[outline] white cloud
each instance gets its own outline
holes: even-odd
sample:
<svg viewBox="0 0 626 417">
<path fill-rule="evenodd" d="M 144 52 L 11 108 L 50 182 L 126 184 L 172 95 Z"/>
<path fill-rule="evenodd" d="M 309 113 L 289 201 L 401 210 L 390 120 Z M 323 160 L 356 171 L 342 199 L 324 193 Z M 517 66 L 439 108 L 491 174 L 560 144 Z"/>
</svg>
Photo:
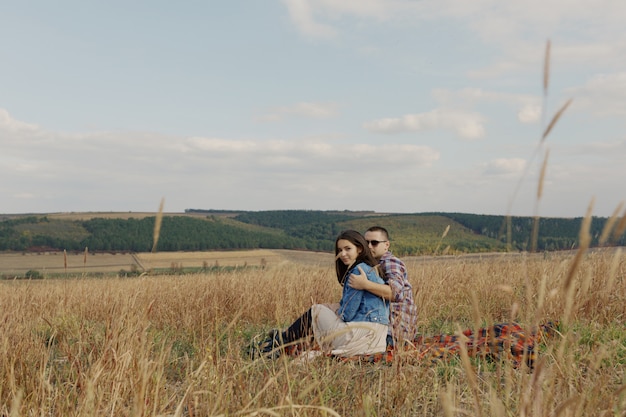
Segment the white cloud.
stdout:
<svg viewBox="0 0 626 417">
<path fill-rule="evenodd" d="M 570 95 L 575 99 L 573 103 L 576 109 L 583 111 L 589 111 L 598 116 L 626 116 L 626 72 L 617 72 L 619 73 L 599 74 L 594 76 L 584 85 L 570 88 L 565 91 Z"/>
<path fill-rule="evenodd" d="M 144 133 L 91 132 L 67 134 L 40 130 L 34 134 L 31 130 L 10 135 L 0 135 L 0 176 L 13 180 L 2 185 L 2 192 L 11 199 L 5 201 L 2 210 L 6 212 L 33 212 L 28 207 L 56 207 L 60 210 L 108 210 L 113 208 L 141 210 L 147 200 L 156 206 L 162 195 L 180 210 L 191 207 L 224 207 L 220 201 L 229 207 L 240 209 L 260 209 L 275 201 L 273 208 L 292 208 L 295 201 L 319 201 L 317 208 L 324 209 L 335 200 L 338 208 L 346 209 L 344 198 L 355 197 L 353 209 L 370 204 L 369 196 L 386 183 L 402 184 L 417 177 L 417 173 L 434 165 L 440 158 L 439 152 L 428 146 L 339 142 L 337 138 L 322 139 L 282 140 L 234 139 L 215 137 L 175 137 Z M 339 196 L 327 196 L 331 190 L 346 193 Z M 219 201 L 209 202 L 210 196 L 219 196 Z M 310 189 L 318 190 L 316 195 L 305 194 Z M 360 200 L 360 194 L 369 198 Z"/>
<path fill-rule="evenodd" d="M 14 198 L 22 200 L 29 200 L 34 198 L 35 197 L 33 194 L 29 193 L 18 193 L 13 196 Z"/>
<path fill-rule="evenodd" d="M 392 144 L 369 144 L 361 143 L 341 144 L 328 142 L 272 140 L 267 141 L 237 140 L 195 137 L 186 141 L 188 146 L 194 149 L 191 153 L 197 159 L 209 164 L 224 164 L 223 169 L 253 171 L 260 165 L 274 171 L 305 172 L 315 172 L 321 170 L 332 172 L 372 165 L 381 165 L 393 164 L 394 170 L 412 169 L 418 167 L 428 167 L 440 158 L 439 152 L 427 146 Z"/>
<path fill-rule="evenodd" d="M 441 109 L 437 109 L 426 113 L 410 114 L 397 118 L 387 118 L 375 120 L 364 124 L 365 129 L 372 132 L 379 133 L 391 133 L 412 132 L 441 129 L 452 130 L 463 139 L 479 139 L 485 137 L 484 117 L 477 113 L 459 110 Z"/>
<path fill-rule="evenodd" d="M 226 153 L 228 154 L 246 152 L 255 152 L 259 146 L 253 141 L 244 141 L 230 140 L 219 138 L 212 138 L 192 137 L 187 140 L 188 145 L 198 150 L 220 153 Z"/>
<path fill-rule="evenodd" d="M 504 2 L 497 0 L 475 0 L 471 1 L 445 0 L 434 2 L 406 0 L 359 0 L 282 0 L 288 8 L 293 23 L 305 36 L 330 38 L 338 35 L 346 25 L 338 18 L 349 19 L 390 20 L 399 25 L 414 25 L 424 21 L 447 21 L 466 28 L 483 42 L 486 49 L 499 48 L 499 54 L 490 62 L 482 63 L 467 74 L 471 77 L 489 78 L 512 72 L 541 71 L 544 55 L 543 46 L 547 39 L 553 39 L 552 54 L 553 67 L 565 72 L 578 70 L 578 66 L 583 65 L 600 70 L 606 68 L 607 64 L 613 69 L 626 66 L 626 33 L 622 29 L 626 16 L 626 9 L 621 2 L 613 0 L 555 0 L 547 3 L 541 0 L 531 0 L 524 2 Z"/>
<path fill-rule="evenodd" d="M 433 90 L 432 95 L 437 101 L 443 104 L 455 103 L 462 102 L 466 104 L 472 104 L 480 102 L 504 103 L 518 105 L 523 105 L 538 104 L 540 100 L 538 96 L 527 94 L 517 94 L 488 91 L 478 88 L 465 88 L 458 90 L 451 90 L 440 88 Z"/>
<path fill-rule="evenodd" d="M 541 106 L 533 105 L 526 105 L 518 111 L 517 115 L 519 122 L 529 124 L 538 122 L 541 118 Z"/>
<path fill-rule="evenodd" d="M 359 18 L 367 18 L 380 20 L 386 18 L 397 9 L 396 1 L 374 0 L 282 0 L 289 12 L 290 17 L 293 23 L 302 34 L 314 38 L 332 38 L 337 35 L 337 31 L 330 23 L 322 23 L 323 20 L 330 20 L 336 24 L 341 17 L 352 16 Z"/>
<path fill-rule="evenodd" d="M 469 28 L 475 33 L 488 45 L 499 47 L 502 54 L 490 64 L 477 71 L 473 75 L 493 76 L 514 70 L 526 69 L 539 70 L 538 64 L 543 62 L 543 50 L 538 50 L 537 45 L 542 44 L 548 39 L 552 39 L 552 67 L 566 71 L 576 71 L 575 66 L 586 65 L 600 69 L 610 62 L 616 69 L 626 63 L 626 33 L 621 29 L 626 18 L 626 7 L 620 2 L 612 0 L 556 0 L 549 2 L 538 0 L 531 0 L 524 2 L 503 2 L 496 0 L 489 0 L 466 2 L 455 0 L 444 0 L 436 3 L 438 10 L 432 14 L 434 18 L 456 18 L 460 24 L 467 22 Z"/>
<path fill-rule="evenodd" d="M 508 176 L 521 174 L 524 170 L 527 164 L 526 160 L 519 158 L 498 158 L 491 161 L 485 165 L 484 170 L 485 175 L 503 175 Z"/>
<path fill-rule="evenodd" d="M 433 90 L 432 95 L 435 100 L 444 105 L 449 105 L 462 106 L 466 108 L 472 108 L 481 103 L 503 103 L 512 106 L 517 107 L 518 120 L 522 123 L 530 124 L 538 122 L 541 117 L 541 98 L 535 95 L 506 93 L 489 91 L 477 88 L 466 88 L 454 91 L 440 88 Z"/>
<path fill-rule="evenodd" d="M 198 137 L 167 137 L 149 134 L 124 134 L 105 132 L 67 135 L 60 133 L 40 131 L 35 135 L 24 131 L 0 156 L 0 176 L 12 178 L 11 184 L 3 184 L 2 193 L 9 197 L 3 204 L 3 212 L 33 212 L 32 207 L 54 207 L 58 210 L 156 210 L 160 197 L 165 197 L 167 210 L 178 211 L 188 208 L 228 208 L 244 210 L 277 209 L 367 209 L 396 212 L 440 211 L 444 207 L 463 207 L 455 209 L 469 212 L 503 214 L 514 187 L 526 167 L 526 160 L 514 157 L 493 159 L 475 169 L 461 165 L 451 170 L 439 167 L 440 152 L 430 147 L 387 143 L 342 143 L 337 140 L 269 140 Z M 615 202 L 607 197 L 625 198 L 615 191 L 620 189 L 620 176 L 614 165 L 608 166 L 605 158 L 596 158 L 593 166 L 582 168 L 563 159 L 569 155 L 613 155 L 615 159 L 624 152 L 625 140 L 554 150 L 546 179 L 541 215 L 582 215 L 592 192 L 597 192 L 610 209 Z M 532 214 L 537 172 L 533 172 L 514 202 L 515 213 L 525 215 Z M 379 197 L 379 191 L 385 189 L 385 197 Z M 562 201 L 568 201 L 568 208 L 563 208 Z"/>
<path fill-rule="evenodd" d="M 13 133 L 22 131 L 26 131 L 33 132 L 39 129 L 37 125 L 22 122 L 17 120 L 12 117 L 6 109 L 0 108 L 0 131 L 2 130 L 6 132 Z"/>
<path fill-rule="evenodd" d="M 308 0 L 283 0 L 283 3 L 287 6 L 290 17 L 300 32 L 307 36 L 315 38 L 332 38 L 336 35 L 336 31 L 332 26 L 315 21 L 314 12 L 313 14 L 312 6 Z"/>
<path fill-rule="evenodd" d="M 555 147 L 555 151 L 563 155 L 586 158 L 593 157 L 598 157 L 608 163 L 609 161 L 616 160 L 621 161 L 626 159 L 626 139 L 621 139 L 619 140 L 597 141 L 586 143 L 570 145 L 560 145 Z"/>
<path fill-rule="evenodd" d="M 338 116 L 339 112 L 338 111 L 339 107 L 337 103 L 300 102 L 290 106 L 284 106 L 271 109 L 264 115 L 257 118 L 255 120 L 269 122 L 281 121 L 287 117 L 292 116 L 296 116 L 315 119 L 328 119 Z"/>
</svg>

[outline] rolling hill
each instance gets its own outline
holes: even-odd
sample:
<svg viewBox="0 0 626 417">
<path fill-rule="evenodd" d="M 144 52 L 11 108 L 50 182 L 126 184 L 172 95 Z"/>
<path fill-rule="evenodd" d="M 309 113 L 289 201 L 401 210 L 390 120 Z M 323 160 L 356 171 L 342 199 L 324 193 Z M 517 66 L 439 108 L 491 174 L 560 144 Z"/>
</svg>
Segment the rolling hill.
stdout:
<svg viewBox="0 0 626 417">
<path fill-rule="evenodd" d="M 351 228 L 362 231 L 375 224 L 388 228 L 392 239 L 394 252 L 400 255 L 449 254 L 503 251 L 524 251 L 533 248 L 544 251 L 576 248 L 582 219 L 539 218 L 537 235 L 533 238 L 534 219 L 529 217 L 513 217 L 456 213 L 428 213 L 398 214 L 363 211 L 315 211 L 311 210 L 241 211 L 189 209 L 183 213 L 163 213 L 157 249 L 161 251 L 196 251 L 242 249 L 291 249 L 315 251 L 332 251 L 336 235 L 342 230 Z M 0 251 L 24 251 L 59 250 L 82 251 L 87 247 L 89 251 L 138 252 L 151 251 L 156 213 L 108 213 L 59 213 L 0 216 Z M 593 218 L 591 226 L 592 246 L 598 246 L 603 232 L 609 237 L 603 245 L 624 245 L 625 220 L 610 222 L 605 218 Z M 611 226 L 612 230 L 605 231 L 605 225 Z"/>
</svg>

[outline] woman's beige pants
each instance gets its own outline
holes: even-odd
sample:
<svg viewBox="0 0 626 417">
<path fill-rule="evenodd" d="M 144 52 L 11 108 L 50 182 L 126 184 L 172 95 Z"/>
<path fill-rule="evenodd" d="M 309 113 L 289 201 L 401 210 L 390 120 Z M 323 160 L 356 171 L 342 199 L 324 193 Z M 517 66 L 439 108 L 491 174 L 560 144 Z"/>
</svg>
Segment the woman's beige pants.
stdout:
<svg viewBox="0 0 626 417">
<path fill-rule="evenodd" d="M 366 322 L 344 322 L 337 314 L 340 304 L 314 304 L 311 309 L 312 317 L 312 327 L 315 339 L 322 351 L 343 357 L 384 352 L 386 348 L 386 339 L 389 326 L 378 323 Z"/>
</svg>

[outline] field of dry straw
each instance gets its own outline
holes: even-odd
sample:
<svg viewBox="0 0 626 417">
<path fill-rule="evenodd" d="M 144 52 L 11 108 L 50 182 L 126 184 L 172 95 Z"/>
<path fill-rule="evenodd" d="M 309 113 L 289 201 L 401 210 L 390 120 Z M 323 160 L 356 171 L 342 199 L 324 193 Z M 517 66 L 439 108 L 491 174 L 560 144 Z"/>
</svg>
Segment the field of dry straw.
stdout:
<svg viewBox="0 0 626 417">
<path fill-rule="evenodd" d="M 291 262 L 240 271 L 174 276 L 146 276 L 134 278 L 68 279 L 0 282 L 0 350 L 0 416 L 208 416 L 231 415 L 358 416 L 482 415 L 487 416 L 626 416 L 626 262 L 620 250 L 581 255 L 504 256 L 481 260 L 453 258 L 442 261 L 409 260 L 407 264 L 419 307 L 421 334 L 432 334 L 514 319 L 527 327 L 548 320 L 561 320 L 560 334 L 542 344 L 536 370 L 516 369 L 509 363 L 457 358 L 437 363 L 397 357 L 391 365 L 340 363 L 324 357 L 307 364 L 287 358 L 251 361 L 245 353 L 250 337 L 273 326 L 284 325 L 308 308 L 312 302 L 336 301 L 341 295 L 330 265 L 308 265 Z"/>
</svg>

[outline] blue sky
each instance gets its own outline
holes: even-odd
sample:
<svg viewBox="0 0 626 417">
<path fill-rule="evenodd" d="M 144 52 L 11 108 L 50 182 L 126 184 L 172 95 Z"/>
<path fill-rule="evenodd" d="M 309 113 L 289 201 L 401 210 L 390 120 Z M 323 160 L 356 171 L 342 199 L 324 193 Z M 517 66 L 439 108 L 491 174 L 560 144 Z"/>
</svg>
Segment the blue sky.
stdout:
<svg viewBox="0 0 626 417">
<path fill-rule="evenodd" d="M 279 0 L 89 2 L 60 0 L 4 3 L 0 19 L 0 213 L 42 213 L 76 211 L 156 211 L 163 197 L 167 213 L 188 209 L 274 210 L 279 209 L 367 210 L 402 213 L 435 212 L 583 217 L 591 203 L 596 216 L 623 214 L 622 202 L 626 197 L 626 30 L 626 3 L 616 0 L 571 0 L 504 2 L 497 0 Z M 574 100 L 543 143 L 540 137 L 552 117 L 568 99 Z M 551 40 L 549 85 L 546 96 L 542 87 L 546 41 Z M 542 197 L 537 195 L 541 166 L 547 155 Z"/>
</svg>

